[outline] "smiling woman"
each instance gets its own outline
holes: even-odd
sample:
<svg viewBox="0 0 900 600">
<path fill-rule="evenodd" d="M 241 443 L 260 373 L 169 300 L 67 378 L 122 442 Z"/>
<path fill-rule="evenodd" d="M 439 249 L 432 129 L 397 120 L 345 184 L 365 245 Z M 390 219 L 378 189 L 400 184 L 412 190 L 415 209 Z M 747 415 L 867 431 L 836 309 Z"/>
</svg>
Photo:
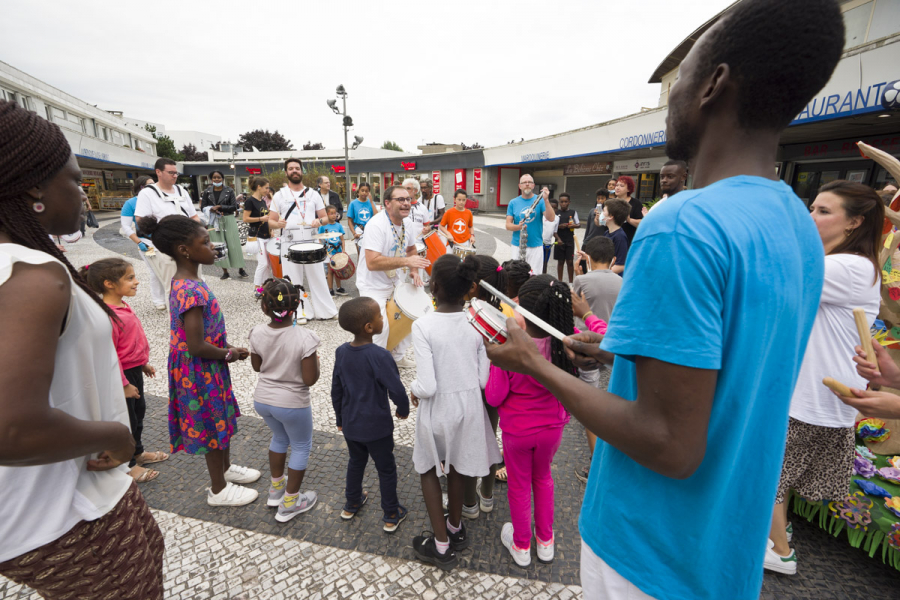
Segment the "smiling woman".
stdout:
<svg viewBox="0 0 900 600">
<path fill-rule="evenodd" d="M 16 340 L 16 351 L 8 353 L 0 370 L 0 518 L 0 574 L 36 590 L 45 598 L 69 597 L 75 584 L 93 597 L 132 594 L 156 600 L 162 598 L 162 535 L 134 482 L 119 465 L 132 459 L 136 447 L 131 435 L 110 322 L 111 311 L 86 285 L 48 237 L 77 231 L 82 209 L 81 173 L 60 128 L 12 103 L 0 102 L 0 334 L 4 340 Z M 53 559 L 62 550 L 81 552 L 97 542 L 113 550 L 103 555 L 86 551 L 77 567 L 61 569 Z M 121 555 L 143 555 L 147 569 L 113 569 L 112 560 Z M 47 493 L 48 482 L 52 482 L 53 493 Z"/>
</svg>

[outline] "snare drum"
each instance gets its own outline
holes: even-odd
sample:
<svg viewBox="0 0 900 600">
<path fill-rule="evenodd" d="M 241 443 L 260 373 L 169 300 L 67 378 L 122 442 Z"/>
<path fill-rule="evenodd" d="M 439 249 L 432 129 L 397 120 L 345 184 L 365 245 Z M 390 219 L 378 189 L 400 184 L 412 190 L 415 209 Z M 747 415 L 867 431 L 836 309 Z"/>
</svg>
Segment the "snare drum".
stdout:
<svg viewBox="0 0 900 600">
<path fill-rule="evenodd" d="M 277 237 L 273 237 L 266 242 L 265 248 L 268 255 L 268 258 L 274 277 L 279 279 L 283 277 L 281 258 L 281 238 Z"/>
<path fill-rule="evenodd" d="M 327 252 L 324 245 L 317 242 L 308 241 L 291 244 L 288 248 L 286 256 L 287 260 L 296 264 L 314 264 L 324 262 L 327 256 Z"/>
<path fill-rule="evenodd" d="M 226 259 L 228 255 L 228 252 L 226 244 L 222 242 L 212 242 L 214 256 L 217 262 Z"/>
<path fill-rule="evenodd" d="M 431 299 L 422 287 L 418 287 L 411 283 L 403 283 L 396 287 L 386 306 L 387 321 L 386 325 L 390 330 L 386 347 L 390 351 L 411 333 L 413 322 L 427 313 L 433 308 Z"/>
<path fill-rule="evenodd" d="M 472 299 L 467 310 L 467 319 L 472 326 L 481 334 L 487 343 L 498 344 L 503 344 L 507 340 L 506 319 L 502 312 L 483 300 L 477 299 Z"/>
<path fill-rule="evenodd" d="M 339 280 L 346 280 L 353 276 L 355 272 L 355 265 L 349 255 L 343 252 L 341 252 L 332 256 L 330 262 L 330 267 L 335 277 Z"/>
<path fill-rule="evenodd" d="M 443 255 L 447 253 L 447 249 L 441 238 L 439 233 L 437 230 L 433 230 L 422 238 L 422 242 L 426 245 L 426 257 L 431 263 L 426 269 L 427 273 L 431 276 L 433 264 Z"/>
<path fill-rule="evenodd" d="M 474 246 L 469 243 L 459 244 L 454 245 L 453 249 L 453 253 L 457 256 L 463 261 L 467 256 L 476 254 L 476 250 Z"/>
</svg>

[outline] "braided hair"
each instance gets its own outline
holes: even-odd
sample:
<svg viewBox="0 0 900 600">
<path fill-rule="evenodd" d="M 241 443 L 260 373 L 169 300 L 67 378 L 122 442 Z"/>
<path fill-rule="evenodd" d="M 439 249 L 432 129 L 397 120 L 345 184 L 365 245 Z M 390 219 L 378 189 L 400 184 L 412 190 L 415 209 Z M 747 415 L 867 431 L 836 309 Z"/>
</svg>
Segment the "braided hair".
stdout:
<svg viewBox="0 0 900 600">
<path fill-rule="evenodd" d="M 477 264 L 476 282 L 484 281 L 498 290 L 502 292 L 507 290 L 507 284 L 506 271 L 502 268 L 497 260 L 491 256 L 487 255 L 471 255 Z M 476 297 L 487 302 L 495 308 L 500 309 L 500 300 L 483 288 L 479 286 L 476 291 Z"/>
<path fill-rule="evenodd" d="M 280 278 L 266 280 L 262 286 L 261 306 L 264 312 L 278 322 L 282 322 L 287 319 L 299 308 L 301 301 L 301 295 L 298 289 L 291 281 Z"/>
<path fill-rule="evenodd" d="M 506 274 L 507 290 L 507 295 L 511 298 L 516 298 L 519 294 L 520 287 L 534 275 L 530 266 L 526 261 L 518 260 L 510 260 L 503 263 L 502 267 Z"/>
<path fill-rule="evenodd" d="M 58 126 L 22 108 L 13 102 L 0 101 L 0 230 L 4 231 L 14 243 L 48 254 L 65 266 L 74 282 L 92 298 L 110 318 L 117 319 L 112 309 L 95 294 L 52 240 L 49 233 L 39 221 L 26 192 L 35 187 L 52 179 L 68 162 L 72 156 L 72 151 L 64 135 Z"/>
<path fill-rule="evenodd" d="M 532 277 L 522 285 L 519 291 L 519 304 L 524 308 L 557 329 L 565 335 L 572 335 L 574 331 L 574 319 L 571 302 L 571 294 L 569 286 L 550 275 L 545 274 Z M 555 338 L 551 338 L 551 362 L 556 366 L 573 375 L 577 372 L 574 366 L 565 353 L 564 344 Z"/>
<path fill-rule="evenodd" d="M 201 223 L 183 215 L 168 215 L 159 220 L 151 216 L 142 217 L 138 225 L 140 237 L 149 237 L 154 247 L 170 257 L 175 258 L 178 245 L 189 244 L 193 239 L 206 231 Z"/>
<path fill-rule="evenodd" d="M 451 304 L 462 304 L 465 297 L 476 280 L 478 267 L 472 255 L 463 260 L 454 254 L 443 254 L 434 264 L 432 268 L 432 280 L 439 286 L 438 293 L 441 301 Z"/>
</svg>

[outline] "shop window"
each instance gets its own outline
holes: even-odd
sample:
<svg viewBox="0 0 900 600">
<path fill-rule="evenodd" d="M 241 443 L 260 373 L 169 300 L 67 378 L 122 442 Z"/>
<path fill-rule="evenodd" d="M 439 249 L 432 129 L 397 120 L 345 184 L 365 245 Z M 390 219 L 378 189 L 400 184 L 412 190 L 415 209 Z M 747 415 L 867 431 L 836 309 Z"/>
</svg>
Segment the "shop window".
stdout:
<svg viewBox="0 0 900 600">
<path fill-rule="evenodd" d="M 864 4 L 843 12 L 843 16 L 845 27 L 845 50 L 851 48 L 861 45 L 866 41 L 866 34 L 868 29 L 874 3 L 874 0 Z"/>
<path fill-rule="evenodd" d="M 868 41 L 879 39 L 900 32 L 900 3 L 895 0 L 878 0 L 875 5 L 867 38 Z"/>
<path fill-rule="evenodd" d="M 111 130 L 111 139 L 112 143 L 119 145 L 123 145 L 123 138 L 121 133 L 115 130 Z"/>
<path fill-rule="evenodd" d="M 57 120 L 61 121 L 65 121 L 66 117 L 65 111 L 55 107 L 50 107 L 51 121 L 55 121 Z"/>
</svg>

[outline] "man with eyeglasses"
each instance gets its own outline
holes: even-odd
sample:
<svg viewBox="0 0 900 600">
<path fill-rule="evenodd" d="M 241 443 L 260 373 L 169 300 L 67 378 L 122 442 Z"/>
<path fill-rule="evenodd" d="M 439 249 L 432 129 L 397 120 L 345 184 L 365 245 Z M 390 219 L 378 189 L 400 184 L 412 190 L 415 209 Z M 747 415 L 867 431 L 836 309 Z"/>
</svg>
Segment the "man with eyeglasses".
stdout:
<svg viewBox="0 0 900 600">
<path fill-rule="evenodd" d="M 535 184 L 532 175 L 526 174 L 520 177 L 519 186 L 521 195 L 509 201 L 505 228 L 509 231 L 514 232 L 512 238 L 511 259 L 515 260 L 520 258 L 520 236 L 524 229 L 526 237 L 526 245 L 525 260 L 531 267 L 532 273 L 539 274 L 543 269 L 543 229 L 542 218 L 551 223 L 555 220 L 556 214 L 549 200 L 549 190 L 546 186 L 541 190 L 542 201 L 537 201 L 538 197 L 534 193 Z"/>
<path fill-rule="evenodd" d="M 409 217 L 411 211 L 409 194 L 402 186 L 390 186 L 384 193 L 384 208 L 367 222 L 357 269 L 357 284 L 360 295 L 371 298 L 379 305 L 384 324 L 383 331 L 373 337 L 373 343 L 385 348 L 390 334 L 391 321 L 386 314 L 386 305 L 396 288 L 403 280 L 404 269 L 408 269 L 414 283 L 419 286 L 423 285 L 419 271 L 431 263 L 416 253 L 414 224 Z M 415 366 L 414 362 L 403 357 L 411 341 L 408 336 L 390 351 L 399 368 L 411 368 Z"/>
<path fill-rule="evenodd" d="M 420 238 L 426 225 L 429 221 L 428 208 L 424 203 L 419 201 L 421 190 L 419 181 L 413 178 L 408 178 L 402 181 L 402 187 L 407 192 L 410 199 L 410 205 L 409 218 L 413 224 L 413 231 L 414 239 Z"/>
<path fill-rule="evenodd" d="M 140 233 L 142 218 L 151 216 L 159 220 L 166 216 L 180 214 L 200 222 L 191 196 L 180 186 L 175 183 L 179 174 L 174 160 L 167 158 L 159 158 L 154 165 L 158 183 L 145 186 L 138 194 L 134 216 Z M 165 291 L 167 300 L 176 267 L 174 259 L 154 249 L 153 253 L 149 255 L 151 267 Z"/>
</svg>

